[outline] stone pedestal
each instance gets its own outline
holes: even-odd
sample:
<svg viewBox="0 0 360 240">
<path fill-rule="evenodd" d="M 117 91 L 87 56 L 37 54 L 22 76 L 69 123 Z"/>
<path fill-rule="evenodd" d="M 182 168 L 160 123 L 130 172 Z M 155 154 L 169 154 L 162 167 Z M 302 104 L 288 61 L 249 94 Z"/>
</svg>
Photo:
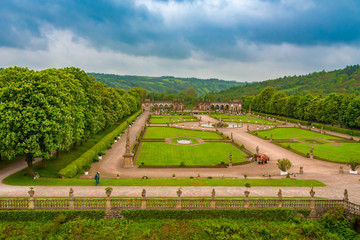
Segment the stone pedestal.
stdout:
<svg viewBox="0 0 360 240">
<path fill-rule="evenodd" d="M 124 159 L 124 163 L 123 168 L 133 168 L 133 158 L 134 154 L 130 153 L 126 153 L 123 155 Z"/>
</svg>

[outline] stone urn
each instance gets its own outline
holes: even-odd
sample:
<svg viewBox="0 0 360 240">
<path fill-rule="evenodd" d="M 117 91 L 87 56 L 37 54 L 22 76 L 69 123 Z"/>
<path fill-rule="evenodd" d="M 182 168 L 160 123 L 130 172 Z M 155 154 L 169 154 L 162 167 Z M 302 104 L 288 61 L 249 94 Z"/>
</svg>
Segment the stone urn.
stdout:
<svg viewBox="0 0 360 240">
<path fill-rule="evenodd" d="M 179 199 L 180 198 L 182 194 L 182 191 L 180 186 L 177 191 L 177 195 Z"/>
<path fill-rule="evenodd" d="M 31 187 L 29 191 L 28 192 L 28 193 L 31 199 L 34 195 L 35 193 L 35 192 L 32 187 Z"/>
<path fill-rule="evenodd" d="M 107 197 L 109 198 L 111 194 L 113 189 L 110 187 L 108 187 L 105 189 Z"/>
<path fill-rule="evenodd" d="M 69 196 L 71 198 L 75 197 L 74 196 L 74 190 L 71 188 L 70 187 Z"/>
<path fill-rule="evenodd" d="M 250 193 L 250 191 L 246 190 L 245 192 L 244 190 L 245 198 L 249 198 L 248 197 Z"/>
<path fill-rule="evenodd" d="M 315 191 L 314 191 L 312 186 L 310 193 L 311 198 L 313 198 L 315 194 Z"/>
</svg>

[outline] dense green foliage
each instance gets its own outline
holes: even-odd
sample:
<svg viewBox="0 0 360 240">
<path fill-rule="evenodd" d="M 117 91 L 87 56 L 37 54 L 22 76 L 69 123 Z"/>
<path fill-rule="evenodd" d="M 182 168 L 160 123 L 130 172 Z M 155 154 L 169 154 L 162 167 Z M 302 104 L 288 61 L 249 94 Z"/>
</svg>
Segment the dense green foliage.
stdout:
<svg viewBox="0 0 360 240">
<path fill-rule="evenodd" d="M 234 87 L 222 91 L 218 93 L 211 93 L 206 95 L 206 98 L 211 99 L 224 99 L 233 98 L 233 99 L 245 96 L 259 94 L 261 90 L 267 87 L 272 87 L 289 95 L 305 95 L 309 93 L 316 95 L 326 95 L 332 93 L 345 93 L 360 95 L 360 68 L 358 64 L 353 66 L 347 66 L 346 68 L 327 72 L 325 71 L 312 73 L 307 75 L 297 76 L 287 76 L 277 79 L 254 83 L 246 84 L 242 86 Z"/>
<path fill-rule="evenodd" d="M 266 221 L 271 221 L 275 220 L 280 221 L 288 221 L 294 218 L 294 209 L 201 209 L 199 210 L 122 210 L 121 213 L 125 218 L 131 220 L 154 219 L 202 219 L 217 218 L 240 219 L 256 220 L 260 219 Z"/>
<path fill-rule="evenodd" d="M 118 126 L 118 127 L 108 134 L 95 145 L 86 152 L 81 156 L 59 171 L 59 176 L 72 177 L 82 170 L 88 166 L 89 169 L 94 159 L 96 160 L 101 152 L 106 150 L 110 146 L 114 143 L 114 139 L 115 139 L 127 128 L 128 124 L 135 120 L 135 118 L 142 112 L 140 110 L 130 117 L 124 122 Z"/>
<path fill-rule="evenodd" d="M 89 73 L 96 78 L 96 80 L 104 83 L 111 87 L 124 89 L 127 90 L 133 87 L 140 87 L 154 93 L 173 94 L 178 94 L 181 90 L 185 90 L 191 88 L 195 89 L 196 93 L 202 95 L 213 91 L 216 92 L 226 89 L 230 87 L 243 85 L 244 83 L 237 82 L 233 81 L 227 81 L 215 79 L 208 79 L 186 78 L 177 78 L 169 76 L 165 77 L 151 77 L 137 76 L 117 75 L 111 74 Z"/>
<path fill-rule="evenodd" d="M 2 210 L 0 213 L 0 219 L 3 221 L 15 222 L 20 221 L 49 221 L 54 219 L 56 217 L 63 215 L 67 220 L 71 220 L 77 218 L 84 218 L 95 219 L 99 220 L 104 218 L 106 214 L 104 210 L 40 210 L 42 211 L 36 210 Z"/>
<path fill-rule="evenodd" d="M 289 96 L 282 92 L 278 91 L 271 87 L 266 87 L 257 95 L 244 97 L 243 102 L 243 109 L 248 110 L 251 104 L 251 109 L 259 112 L 286 116 L 292 118 L 308 121 L 324 123 L 334 125 L 339 125 L 343 127 L 356 128 L 360 128 L 360 96 L 332 93 L 326 97 L 320 96 L 314 96 L 310 94 L 302 96 L 293 95 Z"/>
<path fill-rule="evenodd" d="M 66 150 L 77 145 L 107 127 L 113 125 L 129 114 L 134 112 L 140 108 L 141 90 L 132 88 L 129 92 L 118 91 L 99 82 L 81 70 L 76 68 L 51 69 L 36 71 L 18 67 L 13 67 L 0 70 L 0 152 L 10 160 L 18 155 L 25 155 L 29 168 L 29 174 L 32 175 L 32 163 L 34 158 L 41 157 L 44 161 L 52 157 L 52 153 L 56 150 Z"/>
<path fill-rule="evenodd" d="M 247 210 L 243 218 L 239 219 L 233 218 L 233 214 L 218 218 L 175 219 L 161 218 L 163 217 L 134 220 L 123 219 L 113 220 L 98 220 L 85 218 L 71 219 L 64 217 L 57 217 L 52 221 L 42 222 L 44 221 L 10 222 L 6 221 L 0 223 L 0 239 L 7 239 L 108 239 L 198 239 L 260 239 L 340 239 L 359 239 L 359 235 L 350 228 L 356 228 L 344 214 L 344 211 L 340 209 L 326 215 L 320 221 L 306 220 L 301 219 L 300 215 L 293 214 L 293 210 L 287 210 L 279 209 L 270 211 L 266 210 Z M 266 219 L 256 218 L 256 213 L 261 216 Z M 220 209 L 218 215 L 223 215 Z M 244 218 L 251 215 L 251 219 Z M 285 213 L 285 216 L 281 216 L 280 213 Z M 229 210 L 233 213 L 237 210 Z M 268 216 L 272 212 L 274 216 Z"/>
</svg>

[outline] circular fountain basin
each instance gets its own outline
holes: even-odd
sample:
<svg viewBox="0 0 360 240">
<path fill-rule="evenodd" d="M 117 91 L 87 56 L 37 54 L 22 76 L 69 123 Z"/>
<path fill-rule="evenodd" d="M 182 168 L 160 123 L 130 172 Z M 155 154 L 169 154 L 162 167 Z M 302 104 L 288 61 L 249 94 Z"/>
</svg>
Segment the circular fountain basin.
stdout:
<svg viewBox="0 0 360 240">
<path fill-rule="evenodd" d="M 190 140 L 185 139 L 187 140 L 183 139 L 180 139 L 182 140 L 177 140 L 177 143 L 182 144 L 192 144 L 192 141 Z"/>
</svg>

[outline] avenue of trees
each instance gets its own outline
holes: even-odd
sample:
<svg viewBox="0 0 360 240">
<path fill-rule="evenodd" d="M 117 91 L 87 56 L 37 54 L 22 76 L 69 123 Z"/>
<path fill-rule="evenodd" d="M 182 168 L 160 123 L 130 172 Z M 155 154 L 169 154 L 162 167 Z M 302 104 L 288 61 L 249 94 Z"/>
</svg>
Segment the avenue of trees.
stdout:
<svg viewBox="0 0 360 240">
<path fill-rule="evenodd" d="M 339 125 L 343 127 L 354 128 L 360 128 L 360 97 L 353 94 L 344 94 L 332 93 L 326 96 L 319 95 L 315 96 L 311 94 L 307 94 L 303 96 L 293 95 L 287 96 L 283 91 L 277 91 L 271 87 L 265 87 L 259 94 L 251 96 L 247 96 L 243 98 L 243 109 L 248 110 L 251 103 L 251 110 L 258 111 L 263 113 L 274 114 L 308 121 L 324 123 L 334 125 Z"/>
<path fill-rule="evenodd" d="M 50 69 L 35 71 L 19 67 L 13 67 L 0 70 L 0 154 L 8 159 L 12 159 L 18 155 L 24 155 L 29 168 L 29 174 L 32 175 L 32 163 L 36 157 L 43 158 L 43 163 L 52 156 L 54 151 L 67 150 L 86 140 L 91 136 L 118 122 L 123 118 L 139 109 L 141 102 L 141 97 L 145 94 L 144 90 L 137 88 L 131 89 L 127 92 L 109 87 L 102 83 L 98 82 L 91 76 L 78 68 Z"/>
</svg>

